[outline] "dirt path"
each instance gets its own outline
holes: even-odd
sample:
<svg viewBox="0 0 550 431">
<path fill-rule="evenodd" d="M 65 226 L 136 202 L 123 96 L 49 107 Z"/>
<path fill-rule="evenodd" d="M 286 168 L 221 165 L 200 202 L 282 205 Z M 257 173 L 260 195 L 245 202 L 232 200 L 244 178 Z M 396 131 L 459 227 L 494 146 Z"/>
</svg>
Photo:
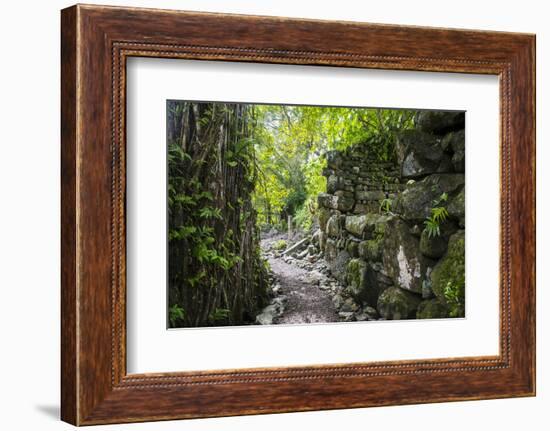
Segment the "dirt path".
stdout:
<svg viewBox="0 0 550 431">
<path fill-rule="evenodd" d="M 339 316 L 328 292 L 320 289 L 319 285 L 327 278 L 316 270 L 307 271 L 290 262 L 286 263 L 282 257 L 270 257 L 269 262 L 274 275 L 280 287 L 280 292 L 287 298 L 283 314 L 277 317 L 273 323 L 282 324 L 311 323 L 334 322 L 339 321 Z"/>
</svg>

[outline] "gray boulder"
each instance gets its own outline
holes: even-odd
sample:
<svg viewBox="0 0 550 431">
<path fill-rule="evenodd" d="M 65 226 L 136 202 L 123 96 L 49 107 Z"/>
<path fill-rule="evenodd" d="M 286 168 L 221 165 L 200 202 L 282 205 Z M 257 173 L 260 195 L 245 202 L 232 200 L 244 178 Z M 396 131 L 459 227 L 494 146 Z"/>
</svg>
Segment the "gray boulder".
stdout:
<svg viewBox="0 0 550 431">
<path fill-rule="evenodd" d="M 346 291 L 354 300 L 363 304 L 373 305 L 376 306 L 380 294 L 384 287 L 387 287 L 380 284 L 377 278 L 377 274 L 373 267 L 362 259 L 352 259 L 347 263 L 346 274 Z"/>
<path fill-rule="evenodd" d="M 465 171 L 465 154 L 464 150 L 463 150 L 459 152 L 455 152 L 452 157 L 452 162 L 453 168 L 455 172 L 460 172 L 464 173 Z"/>
<path fill-rule="evenodd" d="M 447 207 L 448 212 L 450 217 L 454 219 L 458 222 L 460 227 L 464 228 L 465 224 L 465 187 L 462 188 L 455 196 L 451 198 Z"/>
<path fill-rule="evenodd" d="M 340 320 L 341 320 L 345 322 L 350 322 L 355 320 L 355 313 L 353 312 L 340 312 L 338 313 Z"/>
<path fill-rule="evenodd" d="M 449 133 L 443 138 L 442 142 L 442 146 L 445 150 L 453 153 L 452 160 L 453 167 L 455 172 L 465 172 L 465 130 L 463 129 L 456 132 Z"/>
<path fill-rule="evenodd" d="M 351 210 L 354 205 L 354 201 L 352 198 L 344 196 L 337 196 L 326 193 L 320 193 L 317 198 L 319 207 L 322 207 L 346 212 Z"/>
<path fill-rule="evenodd" d="M 364 294 L 364 290 L 367 289 L 367 266 L 366 262 L 360 259 L 352 259 L 347 263 L 346 274 L 346 279 L 347 285 L 346 290 L 351 296 L 360 301 L 363 299 Z"/>
<path fill-rule="evenodd" d="M 326 232 L 326 227 L 329 217 L 330 219 L 331 214 L 331 210 L 320 205 L 317 211 L 317 216 L 321 232 Z"/>
<path fill-rule="evenodd" d="M 464 174 L 433 174 L 420 181 L 414 183 L 407 186 L 405 190 L 396 197 L 393 207 L 394 212 L 401 215 L 406 220 L 422 224 L 425 219 L 431 215 L 431 210 L 434 205 L 434 201 L 439 199 L 443 193 L 451 195 L 460 191 L 464 184 Z"/>
<path fill-rule="evenodd" d="M 374 320 L 379 318 L 379 314 L 376 309 L 370 306 L 366 306 L 363 310 L 363 313 L 365 313 L 369 319 L 370 320 Z"/>
<path fill-rule="evenodd" d="M 449 132 L 459 130 L 465 127 L 465 112 L 447 111 L 422 111 L 419 115 L 416 122 L 418 128 L 423 131 L 429 133 L 433 133 L 443 135 Z"/>
<path fill-rule="evenodd" d="M 384 267 L 390 277 L 396 285 L 403 289 L 418 293 L 422 293 L 422 281 L 426 278 L 430 267 L 434 264 L 420 252 L 419 240 L 411 234 L 406 223 L 401 220 L 396 218 L 388 223 L 387 230 L 384 240 L 383 255 L 383 261 Z"/>
<path fill-rule="evenodd" d="M 403 157 L 401 165 L 401 177 L 407 179 L 413 179 L 422 177 L 429 174 L 453 171 L 450 156 L 444 152 L 441 146 L 441 139 L 433 135 L 413 130 L 404 132 L 399 139 L 399 145 L 402 149 Z"/>
<path fill-rule="evenodd" d="M 256 323 L 262 325 L 266 325 L 273 324 L 274 319 L 279 316 L 283 313 L 285 308 L 284 304 L 286 300 L 286 297 L 283 296 L 273 299 L 273 303 L 265 307 L 260 314 L 256 316 Z"/>
<path fill-rule="evenodd" d="M 453 141 L 460 140 L 464 141 L 464 130 L 460 130 L 456 132 L 450 132 L 443 136 L 441 140 L 441 146 L 443 150 L 449 153 L 451 153 L 454 151 L 453 147 L 457 144 Z"/>
<path fill-rule="evenodd" d="M 364 239 L 372 237 L 376 233 L 383 233 L 386 223 L 393 217 L 388 215 L 380 215 L 371 213 L 360 215 L 355 215 L 347 216 L 345 220 L 345 229 L 357 238 Z"/>
<path fill-rule="evenodd" d="M 359 242 L 356 240 L 351 240 L 351 239 L 347 242 L 346 249 L 351 257 L 355 258 L 359 257 Z"/>
<path fill-rule="evenodd" d="M 425 319 L 444 318 L 448 317 L 448 307 L 437 298 L 432 299 L 424 300 L 419 305 L 416 314 L 416 319 Z"/>
<path fill-rule="evenodd" d="M 355 199 L 365 201 L 380 201 L 385 198 L 385 194 L 383 191 L 379 190 L 370 191 L 362 190 L 356 190 L 355 193 Z"/>
<path fill-rule="evenodd" d="M 324 252 L 325 250 L 326 243 L 327 237 L 325 233 L 326 232 L 320 231 L 319 234 L 319 246 L 320 250 Z"/>
<path fill-rule="evenodd" d="M 417 295 L 394 286 L 385 290 L 381 294 L 378 300 L 377 309 L 380 315 L 387 320 L 394 320 L 415 318 L 417 309 L 422 299 Z"/>
<path fill-rule="evenodd" d="M 383 244 L 381 239 L 373 239 L 360 242 L 358 248 L 358 255 L 362 258 L 368 261 L 381 261 Z"/>
<path fill-rule="evenodd" d="M 352 297 L 350 297 L 345 299 L 341 307 L 340 311 L 345 312 L 357 312 L 360 308 L 360 307 L 355 301 Z"/>
<path fill-rule="evenodd" d="M 449 218 L 440 224 L 440 234 L 435 236 L 430 237 L 426 229 L 423 230 L 420 237 L 420 252 L 431 259 L 438 259 L 444 255 L 447 250 L 448 241 L 450 236 L 457 232 L 458 228 L 457 223 L 451 218 Z"/>
<path fill-rule="evenodd" d="M 443 235 L 435 236 L 430 237 L 427 230 L 423 230 L 420 237 L 420 252 L 425 256 L 433 259 L 437 259 L 441 257 L 445 253 L 447 249 L 447 245 L 448 237 Z"/>
<path fill-rule="evenodd" d="M 336 294 L 332 299 L 332 302 L 335 308 L 338 310 L 342 307 L 344 303 L 344 299 L 340 294 Z"/>
<path fill-rule="evenodd" d="M 345 220 L 345 229 L 350 233 L 358 238 L 363 238 L 370 234 L 374 229 L 377 218 L 376 214 L 369 213 L 364 215 L 359 215 L 347 216 Z"/>
<path fill-rule="evenodd" d="M 330 175 L 327 179 L 327 192 L 330 193 L 334 193 L 339 190 L 343 190 L 345 183 L 344 185 L 344 180 L 343 178 L 336 175 Z"/>
<path fill-rule="evenodd" d="M 345 284 L 346 279 L 346 275 L 347 265 L 351 258 L 350 254 L 345 250 L 341 250 L 335 246 L 336 242 L 329 239 L 327 241 L 325 257 L 326 262 L 329 269 L 333 277 L 337 279 L 340 283 Z"/>
<path fill-rule="evenodd" d="M 319 242 L 320 242 L 319 238 L 322 230 L 318 229 L 312 234 L 311 239 L 311 245 L 315 247 L 319 247 Z"/>
<path fill-rule="evenodd" d="M 329 219 L 326 225 L 326 232 L 329 238 L 335 238 L 339 236 L 341 232 L 341 217 L 344 217 L 339 215 L 338 215 L 334 215 L 329 218 Z"/>
<path fill-rule="evenodd" d="M 352 210 L 355 202 L 353 199 L 345 196 L 335 196 L 335 201 L 334 206 L 333 208 L 338 210 L 341 211 L 347 212 Z"/>
<path fill-rule="evenodd" d="M 325 156 L 327 161 L 327 167 L 331 169 L 337 169 L 341 167 L 343 160 L 342 153 L 339 151 L 334 150 L 332 151 L 328 151 Z"/>
<path fill-rule="evenodd" d="M 335 240 L 331 238 L 326 238 L 325 243 L 325 258 L 328 264 L 329 263 L 337 258 L 338 251 L 337 244 Z"/>
<path fill-rule="evenodd" d="M 320 193 L 317 197 L 318 204 L 320 208 L 332 209 L 332 200 L 333 196 L 332 194 L 324 193 Z"/>
</svg>

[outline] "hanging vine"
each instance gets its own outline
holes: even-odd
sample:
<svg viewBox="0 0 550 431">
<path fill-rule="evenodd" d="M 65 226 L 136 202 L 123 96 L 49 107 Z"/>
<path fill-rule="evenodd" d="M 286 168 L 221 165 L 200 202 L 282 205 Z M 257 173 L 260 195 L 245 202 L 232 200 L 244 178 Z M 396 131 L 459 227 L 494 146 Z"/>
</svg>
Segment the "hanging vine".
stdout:
<svg viewBox="0 0 550 431">
<path fill-rule="evenodd" d="M 170 101 L 168 105 L 167 133 L 168 149 L 168 171 L 169 277 L 169 321 L 171 327 L 219 325 L 231 325 L 252 322 L 257 312 L 267 301 L 267 271 L 260 255 L 255 211 L 252 206 L 251 198 L 256 178 L 254 147 L 248 135 L 253 126 L 253 107 L 240 104 L 212 104 L 192 102 Z"/>
</svg>

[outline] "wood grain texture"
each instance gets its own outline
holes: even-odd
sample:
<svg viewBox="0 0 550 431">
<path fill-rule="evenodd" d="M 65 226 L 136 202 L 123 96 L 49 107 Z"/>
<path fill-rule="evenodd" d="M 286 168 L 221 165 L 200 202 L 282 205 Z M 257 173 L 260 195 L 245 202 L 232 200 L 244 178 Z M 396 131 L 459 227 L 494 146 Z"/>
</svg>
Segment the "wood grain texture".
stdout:
<svg viewBox="0 0 550 431">
<path fill-rule="evenodd" d="M 78 372 L 77 355 L 77 331 L 76 264 L 76 215 L 77 211 L 76 198 L 76 98 L 77 30 L 76 9 L 72 8 L 62 14 L 61 29 L 61 138 L 62 142 L 61 153 L 61 247 L 62 262 L 61 271 L 61 312 L 62 316 L 61 335 L 61 417 L 66 421 L 73 423 L 77 422 L 78 413 L 77 376 Z"/>
<path fill-rule="evenodd" d="M 196 417 L 281 412 L 533 395 L 535 390 L 535 183 L 534 101 L 535 39 L 533 35 L 260 17 L 79 5 L 62 11 L 62 420 L 78 425 Z M 500 76 L 501 134 L 501 211 L 500 354 L 496 357 L 443 358 L 430 360 L 257 369 L 127 375 L 125 363 L 125 300 L 126 288 L 125 247 L 125 141 L 126 58 L 138 56 L 211 60 L 493 74 Z"/>
</svg>

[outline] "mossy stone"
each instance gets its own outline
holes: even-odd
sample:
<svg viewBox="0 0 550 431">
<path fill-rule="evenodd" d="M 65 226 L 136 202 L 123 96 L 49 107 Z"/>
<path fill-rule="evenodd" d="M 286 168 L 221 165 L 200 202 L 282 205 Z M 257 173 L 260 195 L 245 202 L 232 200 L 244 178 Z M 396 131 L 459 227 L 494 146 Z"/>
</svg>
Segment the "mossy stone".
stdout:
<svg viewBox="0 0 550 431">
<path fill-rule="evenodd" d="M 417 128 L 425 132 L 442 135 L 452 131 L 463 129 L 465 124 L 465 112 L 431 111 L 421 111 L 417 119 Z"/>
<path fill-rule="evenodd" d="M 427 230 L 423 230 L 420 237 L 420 252 L 425 256 L 435 259 L 439 258 L 444 255 L 447 249 L 447 238 L 441 235 L 435 236 L 430 237 Z"/>
<path fill-rule="evenodd" d="M 372 265 L 362 259 L 355 258 L 350 260 L 347 265 L 346 272 L 346 286 L 345 291 L 350 296 L 358 303 L 375 307 L 377 303 L 380 294 L 386 286 L 382 285 L 377 278 L 377 274 L 378 274 Z"/>
<path fill-rule="evenodd" d="M 458 307 L 463 313 L 465 300 L 465 231 L 461 230 L 454 234 L 449 239 L 448 248 L 446 253 L 433 269 L 430 275 L 432 285 L 432 289 L 437 298 L 443 303 L 452 308 Z M 451 304 L 445 293 L 449 285 L 456 290 L 457 294 Z"/>
<path fill-rule="evenodd" d="M 330 254 L 331 260 L 328 260 L 327 255 L 327 251 L 329 247 L 329 243 L 327 240 L 327 245 L 325 253 L 325 258 L 329 267 L 331 275 L 343 284 L 345 284 L 346 280 L 346 276 L 347 266 L 351 258 L 346 249 L 342 249 L 338 246 L 336 242 L 331 240 L 331 249 Z"/>
<path fill-rule="evenodd" d="M 326 232 L 329 237 L 334 238 L 338 237 L 340 235 L 341 227 L 340 220 L 340 216 L 336 215 L 332 215 L 329 219 L 326 225 Z"/>
<path fill-rule="evenodd" d="M 331 215 L 331 213 L 329 209 L 323 207 L 319 207 L 317 211 L 318 220 L 319 222 L 319 226 L 322 232 L 325 232 L 327 223 Z"/>
<path fill-rule="evenodd" d="M 448 204 L 447 208 L 450 217 L 458 221 L 459 227 L 460 225 L 463 229 L 465 225 L 465 188 L 462 188 L 460 192 L 455 195 Z"/>
<path fill-rule="evenodd" d="M 449 311 L 446 305 L 442 303 L 439 299 L 435 298 L 431 299 L 425 300 L 419 304 L 416 315 L 416 319 L 425 319 L 444 318 L 448 317 Z"/>
<path fill-rule="evenodd" d="M 377 309 L 380 315 L 387 320 L 411 319 L 416 317 L 416 312 L 421 300 L 420 296 L 394 286 L 388 288 L 382 292 L 378 300 Z"/>
<path fill-rule="evenodd" d="M 327 185 L 326 189 L 328 193 L 334 193 L 338 190 L 342 190 L 344 187 L 344 180 L 343 178 L 336 175 L 330 175 L 327 179 Z"/>
<path fill-rule="evenodd" d="M 372 213 L 368 213 L 363 215 L 357 215 L 347 216 L 345 220 L 345 229 L 350 233 L 360 239 L 366 239 L 374 236 L 379 237 L 383 235 L 385 231 L 387 222 L 393 217 L 386 215 L 381 215 Z"/>
<path fill-rule="evenodd" d="M 382 240 L 378 239 L 369 240 L 363 241 L 359 244 L 358 248 L 358 252 L 359 256 L 368 261 L 376 262 L 381 261 L 382 257 Z"/>
<path fill-rule="evenodd" d="M 355 258 L 359 257 L 359 244 L 357 241 L 350 240 L 347 244 L 346 249 L 350 255 L 351 257 Z"/>
<path fill-rule="evenodd" d="M 366 262 L 361 259 L 354 258 L 348 262 L 346 272 L 347 290 L 353 297 L 358 299 L 363 295 L 363 291 L 366 287 L 367 271 L 367 266 Z"/>
<path fill-rule="evenodd" d="M 433 265 L 432 261 L 426 258 L 420 251 L 418 239 L 410 233 L 408 225 L 400 219 L 396 218 L 388 223 L 388 227 L 387 232 L 384 237 L 382 252 L 383 264 L 388 276 L 393 280 L 393 284 L 407 290 L 421 294 L 422 292 L 422 282 L 429 272 L 429 268 Z"/>
<path fill-rule="evenodd" d="M 405 190 L 397 196 L 392 207 L 393 212 L 400 215 L 409 222 L 421 224 L 431 215 L 431 211 L 433 207 L 433 201 L 439 199 L 444 192 L 451 196 L 457 193 L 463 188 L 465 182 L 465 178 L 464 174 L 458 174 L 436 174 L 430 175 L 422 180 L 406 186 Z"/>
</svg>

